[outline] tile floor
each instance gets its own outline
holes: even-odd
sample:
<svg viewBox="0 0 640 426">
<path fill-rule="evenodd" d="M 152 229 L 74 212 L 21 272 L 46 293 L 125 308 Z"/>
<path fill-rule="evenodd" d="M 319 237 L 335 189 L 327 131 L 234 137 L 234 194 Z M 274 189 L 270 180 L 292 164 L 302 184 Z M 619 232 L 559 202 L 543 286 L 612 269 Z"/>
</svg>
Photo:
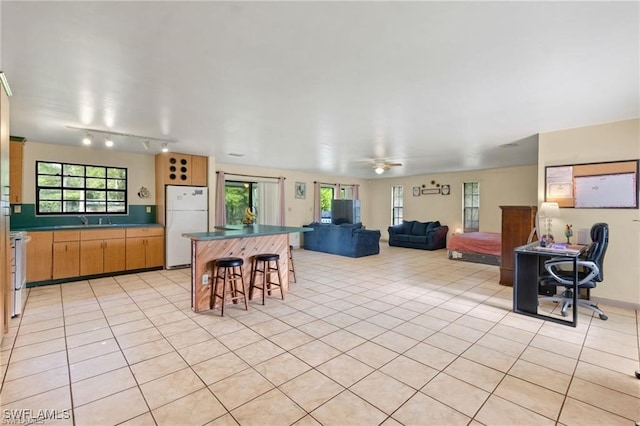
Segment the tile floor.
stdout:
<svg viewBox="0 0 640 426">
<path fill-rule="evenodd" d="M 0 394 L 4 424 L 41 420 L 43 424 L 109 425 L 114 424 L 149 425 L 378 425 L 546 425 L 632 425 L 640 419 L 640 382 L 632 375 L 639 366 L 639 313 L 607 306 L 608 322 L 581 313 L 577 329 L 510 313 L 512 290 L 497 284 L 498 267 L 446 260 L 446 253 L 384 247 L 380 255 L 354 259 L 300 250 L 294 252 L 298 278 L 283 302 L 277 297 L 268 299 L 264 307 L 253 301 L 248 312 L 229 304 L 223 319 L 217 313 L 194 314 L 190 311 L 189 270 L 159 271 L 31 289 L 24 315 L 12 320 L 10 334 L 3 339 L 0 355 L 3 386 Z"/>
</svg>

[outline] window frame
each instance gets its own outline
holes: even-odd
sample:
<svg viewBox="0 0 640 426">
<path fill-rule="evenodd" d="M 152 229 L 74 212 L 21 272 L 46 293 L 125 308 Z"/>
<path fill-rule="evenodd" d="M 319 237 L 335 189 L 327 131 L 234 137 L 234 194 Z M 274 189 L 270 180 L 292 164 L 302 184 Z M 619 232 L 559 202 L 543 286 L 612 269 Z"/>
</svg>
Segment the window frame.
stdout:
<svg viewBox="0 0 640 426">
<path fill-rule="evenodd" d="M 480 195 L 480 191 L 479 182 L 464 182 L 462 194 L 463 198 L 463 209 L 462 214 L 463 218 L 463 232 L 479 232 L 479 223 L 480 219 L 479 215 Z M 467 185 L 471 185 L 471 194 L 468 195 L 471 197 L 471 204 L 467 204 Z M 467 211 L 469 211 L 470 216 L 473 217 L 473 211 L 477 212 L 477 220 L 467 220 Z M 475 192 L 473 191 L 475 186 Z"/>
<path fill-rule="evenodd" d="M 392 206 L 391 217 L 392 221 L 392 225 L 397 225 L 402 223 L 403 219 L 404 197 L 404 187 L 401 185 L 393 185 L 392 188 L 391 202 Z M 400 201 L 397 205 L 396 201 Z"/>
<path fill-rule="evenodd" d="M 229 217 L 230 212 L 228 208 L 226 208 L 226 223 L 230 225 L 242 225 L 242 219 L 244 216 L 244 208 L 250 207 L 253 211 L 257 213 L 255 203 L 255 195 L 257 191 L 258 185 L 258 181 L 238 180 L 225 180 L 225 206 L 228 207 L 227 196 L 227 188 L 239 187 L 241 186 L 245 187 L 248 193 L 248 204 L 241 207 L 240 214 L 239 223 L 236 223 L 236 220 L 229 220 L 234 219 Z"/>
<path fill-rule="evenodd" d="M 54 161 L 36 160 L 35 165 L 35 214 L 39 216 L 78 216 L 76 215 L 103 216 L 107 215 L 111 216 L 124 215 L 129 215 L 128 192 L 128 168 L 123 167 Z M 88 191 L 105 191 L 105 197 L 104 201 L 105 207 L 105 211 L 87 211 L 88 203 L 92 201 L 85 196 Z M 42 211 L 40 201 L 60 201 L 62 210 L 53 212 Z M 52 186 L 40 185 L 39 176 L 60 176 L 60 186 Z M 39 172 L 40 164 L 54 164 L 60 166 L 60 173 L 54 174 Z M 41 194 L 41 190 L 60 190 L 60 199 L 42 199 Z M 84 197 L 78 200 L 64 199 L 64 190 L 84 192 Z M 64 211 L 64 205 L 65 201 L 78 201 L 83 208 L 77 211 Z M 84 168 L 83 176 L 76 175 L 64 174 L 65 166 L 75 167 L 79 166 Z M 77 187 L 63 185 L 66 177 L 79 178 L 83 179 L 83 186 Z M 92 179 L 104 179 L 105 183 L 104 188 L 92 188 L 87 186 L 87 178 Z M 105 173 L 104 177 L 87 176 L 87 168 L 100 168 L 105 169 Z M 108 184 L 110 180 L 124 181 L 124 189 L 110 189 Z M 121 170 L 124 171 L 124 178 L 109 178 L 109 169 Z M 109 211 L 109 205 L 115 203 L 124 203 L 124 211 Z M 109 200 L 108 192 L 116 192 L 124 194 L 123 200 Z"/>
</svg>

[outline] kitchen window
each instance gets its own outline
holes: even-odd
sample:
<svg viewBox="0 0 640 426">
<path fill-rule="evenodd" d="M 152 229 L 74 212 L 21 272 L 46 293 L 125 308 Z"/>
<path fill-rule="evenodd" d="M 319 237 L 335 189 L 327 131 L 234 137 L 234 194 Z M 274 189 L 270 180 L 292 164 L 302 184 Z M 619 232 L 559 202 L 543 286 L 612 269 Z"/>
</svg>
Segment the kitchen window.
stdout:
<svg viewBox="0 0 640 426">
<path fill-rule="evenodd" d="M 111 214 L 127 214 L 127 168 L 53 162 L 36 161 L 36 214 L 41 215 Z"/>
</svg>

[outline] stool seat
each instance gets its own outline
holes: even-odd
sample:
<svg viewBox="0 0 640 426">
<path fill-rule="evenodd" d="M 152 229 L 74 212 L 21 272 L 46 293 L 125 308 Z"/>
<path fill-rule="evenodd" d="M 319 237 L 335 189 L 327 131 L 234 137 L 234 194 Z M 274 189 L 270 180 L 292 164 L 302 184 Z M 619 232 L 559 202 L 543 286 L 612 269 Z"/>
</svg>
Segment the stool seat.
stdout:
<svg viewBox="0 0 640 426">
<path fill-rule="evenodd" d="M 261 254 L 255 255 L 255 260 L 262 261 L 278 261 L 280 258 L 279 254 L 265 253 L 267 254 Z"/>
<path fill-rule="evenodd" d="M 215 260 L 216 265 L 220 267 L 233 267 L 242 266 L 244 262 L 243 259 L 234 257 L 228 257 L 224 258 L 220 258 Z"/>
</svg>

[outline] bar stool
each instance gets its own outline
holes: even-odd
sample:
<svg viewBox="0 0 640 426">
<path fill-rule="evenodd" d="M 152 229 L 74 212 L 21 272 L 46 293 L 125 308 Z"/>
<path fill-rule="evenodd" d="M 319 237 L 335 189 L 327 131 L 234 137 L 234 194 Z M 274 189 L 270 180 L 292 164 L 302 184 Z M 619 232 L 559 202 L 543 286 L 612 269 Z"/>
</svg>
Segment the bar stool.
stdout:
<svg viewBox="0 0 640 426">
<path fill-rule="evenodd" d="M 289 273 L 293 275 L 293 282 L 295 283 L 297 282 L 296 277 L 295 268 L 292 253 L 293 247 L 291 244 L 289 247 L 288 257 L 289 255 Z"/>
<path fill-rule="evenodd" d="M 242 267 L 244 259 L 232 257 L 215 259 L 214 264 L 214 272 L 213 285 L 210 304 L 211 309 L 215 309 L 216 298 L 221 298 L 221 316 L 224 316 L 224 308 L 226 300 L 226 289 L 229 284 L 232 291 L 231 301 L 236 305 L 238 299 L 244 299 L 245 309 L 248 310 L 248 304 L 244 282 Z M 221 280 L 222 282 L 222 293 L 220 296 L 218 287 Z M 242 292 L 238 288 L 238 278 L 242 287 Z"/>
<path fill-rule="evenodd" d="M 250 283 L 249 300 L 253 298 L 254 287 L 262 290 L 262 304 L 265 305 L 265 293 L 269 293 L 271 296 L 271 287 L 272 285 L 280 287 L 281 298 L 284 300 L 284 293 L 282 287 L 282 279 L 279 267 L 279 262 L 280 256 L 277 254 L 260 254 L 254 256 L 253 260 Z M 262 273 L 262 287 L 256 285 L 256 279 L 257 273 Z M 273 272 L 277 272 L 278 282 L 274 282 L 271 277 Z"/>
</svg>

